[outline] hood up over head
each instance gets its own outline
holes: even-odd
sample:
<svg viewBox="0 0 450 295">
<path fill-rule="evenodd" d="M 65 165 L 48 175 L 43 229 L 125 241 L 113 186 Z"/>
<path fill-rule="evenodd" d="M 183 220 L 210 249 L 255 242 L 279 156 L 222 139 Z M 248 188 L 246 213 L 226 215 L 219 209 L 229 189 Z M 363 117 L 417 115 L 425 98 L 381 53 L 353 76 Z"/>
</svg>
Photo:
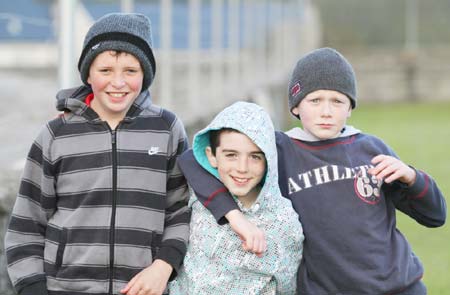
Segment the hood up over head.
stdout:
<svg viewBox="0 0 450 295">
<path fill-rule="evenodd" d="M 211 166 L 206 155 L 205 148 L 210 145 L 209 136 L 209 132 L 225 128 L 230 128 L 240 132 L 250 138 L 262 151 L 265 155 L 267 164 L 266 167 L 266 174 L 263 180 L 263 186 L 257 200 L 253 206 L 258 203 L 258 209 L 263 207 L 270 206 L 270 202 L 275 202 L 275 197 L 278 199 L 281 194 L 278 185 L 277 157 L 274 128 L 269 115 L 265 112 L 263 108 L 253 103 L 239 101 L 226 108 L 217 115 L 208 126 L 196 134 L 193 141 L 193 152 L 196 159 L 201 166 L 216 177 L 219 178 L 217 169 Z"/>
</svg>

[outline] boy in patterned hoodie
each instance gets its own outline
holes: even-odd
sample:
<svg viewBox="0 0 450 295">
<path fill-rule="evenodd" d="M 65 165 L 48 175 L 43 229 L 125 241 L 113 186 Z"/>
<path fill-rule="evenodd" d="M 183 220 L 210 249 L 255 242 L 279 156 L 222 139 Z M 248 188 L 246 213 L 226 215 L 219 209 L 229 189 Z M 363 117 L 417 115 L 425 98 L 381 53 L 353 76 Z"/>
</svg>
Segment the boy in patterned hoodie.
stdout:
<svg viewBox="0 0 450 295">
<path fill-rule="evenodd" d="M 383 141 L 347 125 L 346 121 L 356 106 L 356 80 L 352 67 L 340 53 L 330 48 L 322 48 L 313 51 L 301 58 L 296 65 L 289 84 L 289 111 L 302 122 L 303 129 L 297 127 L 285 133 L 276 132 L 279 166 L 279 183 L 282 195 L 290 199 L 303 225 L 305 238 L 303 257 L 298 274 L 298 294 L 318 295 L 339 294 L 371 295 L 388 294 L 426 295 L 426 288 L 422 282 L 423 266 L 406 239 L 396 227 L 396 209 L 401 211 L 427 227 L 437 227 L 444 224 L 446 217 L 445 199 L 432 178 L 427 174 L 403 163 Z M 231 213 L 239 209 L 223 189 L 222 185 L 194 164 L 188 153 L 179 164 L 198 198 L 214 215 L 220 223 Z M 232 227 L 244 236 L 244 240 L 251 240 L 253 234 L 242 225 Z M 202 185 L 196 185 L 195 179 L 202 178 Z"/>
<path fill-rule="evenodd" d="M 208 210 L 192 194 L 190 202 L 192 209 L 189 244 L 183 266 L 178 276 L 170 285 L 170 295 L 190 295 L 295 294 L 297 267 L 301 260 L 303 235 L 301 226 L 289 200 L 282 197 L 278 186 L 277 159 L 273 125 L 267 113 L 260 107 L 252 103 L 238 102 L 220 112 L 209 125 L 195 136 L 193 144 L 193 151 L 196 161 L 213 176 L 221 180 L 232 194 L 244 216 L 265 231 L 269 247 L 262 257 L 258 257 L 251 253 L 241 249 L 241 240 L 229 225 L 219 226 Z"/>
<path fill-rule="evenodd" d="M 149 88 L 155 73 L 155 62 L 152 49 L 150 20 L 145 15 L 113 13 L 106 15 L 95 22 L 87 33 L 78 66 L 84 86 L 58 92 L 57 109 L 64 112 L 60 117 L 49 122 L 41 131 L 30 150 L 5 240 L 9 275 L 19 295 L 41 295 L 124 294 L 162 294 L 170 277 L 174 278 L 186 251 L 189 218 L 187 185 L 176 164 L 178 157 L 188 146 L 183 125 L 174 114 L 151 103 Z"/>
</svg>

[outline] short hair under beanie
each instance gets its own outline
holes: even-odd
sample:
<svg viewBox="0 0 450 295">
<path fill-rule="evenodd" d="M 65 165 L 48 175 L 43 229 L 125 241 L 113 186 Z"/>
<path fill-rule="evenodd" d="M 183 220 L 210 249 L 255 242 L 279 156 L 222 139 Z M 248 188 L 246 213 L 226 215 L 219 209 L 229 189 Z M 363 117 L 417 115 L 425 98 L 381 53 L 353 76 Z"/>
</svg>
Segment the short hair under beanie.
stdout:
<svg viewBox="0 0 450 295">
<path fill-rule="evenodd" d="M 146 90 L 151 84 L 154 78 L 156 67 L 155 60 L 152 49 L 152 42 L 151 23 L 148 17 L 142 14 L 134 13 L 112 13 L 105 15 L 96 21 L 91 27 L 87 33 L 83 45 L 83 49 L 78 62 L 78 67 L 83 83 L 88 85 L 89 71 L 91 64 L 97 55 L 105 51 L 112 50 L 123 51 L 134 55 L 139 61 L 143 70 L 144 76 L 143 80 L 142 91 Z"/>
<path fill-rule="evenodd" d="M 354 71 L 352 67 L 342 54 L 331 48 L 320 48 L 313 51 L 301 58 L 297 63 L 292 73 L 288 88 L 289 98 L 289 109 L 292 114 L 292 109 L 296 107 L 305 96 L 314 91 L 323 89 L 337 91 L 346 95 L 351 101 L 352 108 L 356 107 L 356 80 Z"/>
</svg>

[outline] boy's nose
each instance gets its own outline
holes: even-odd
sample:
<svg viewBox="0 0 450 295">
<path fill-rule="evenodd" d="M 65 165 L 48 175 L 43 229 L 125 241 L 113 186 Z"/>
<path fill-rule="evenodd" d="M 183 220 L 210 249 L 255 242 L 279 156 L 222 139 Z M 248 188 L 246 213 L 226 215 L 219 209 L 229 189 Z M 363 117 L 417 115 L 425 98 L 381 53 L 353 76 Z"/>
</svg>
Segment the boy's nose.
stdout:
<svg viewBox="0 0 450 295">
<path fill-rule="evenodd" d="M 125 84 L 125 80 L 122 75 L 118 74 L 114 76 L 111 82 L 111 83 L 114 87 L 119 88 L 123 87 Z"/>
<path fill-rule="evenodd" d="M 322 110 L 322 115 L 325 116 L 330 116 L 332 112 L 331 111 L 331 107 L 329 103 L 327 102 L 326 102 L 322 105 L 321 112 Z"/>
<path fill-rule="evenodd" d="M 245 157 L 241 157 L 240 159 L 239 157 L 238 163 L 238 167 L 237 167 L 239 172 L 244 173 L 242 172 L 247 172 L 248 170 L 248 166 L 247 159 Z"/>
</svg>

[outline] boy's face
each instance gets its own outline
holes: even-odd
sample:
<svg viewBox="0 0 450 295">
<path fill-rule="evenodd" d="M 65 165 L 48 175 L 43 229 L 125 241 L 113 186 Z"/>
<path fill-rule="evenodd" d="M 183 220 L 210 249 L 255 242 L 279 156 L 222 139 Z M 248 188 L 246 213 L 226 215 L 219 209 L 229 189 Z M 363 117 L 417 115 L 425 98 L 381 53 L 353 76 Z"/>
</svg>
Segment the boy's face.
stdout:
<svg viewBox="0 0 450 295">
<path fill-rule="evenodd" d="M 292 111 L 295 114 L 299 116 L 303 126 L 304 131 L 312 135 L 318 139 L 323 140 L 335 138 L 339 136 L 346 123 L 346 119 L 350 117 L 352 109 L 350 99 L 345 95 L 339 92 L 331 90 L 318 90 L 308 94 Z"/>
<path fill-rule="evenodd" d="M 99 115 L 103 120 L 114 119 L 123 119 L 136 97 L 141 93 L 143 78 L 143 71 L 137 58 L 130 54 L 124 52 L 118 53 L 114 51 L 106 51 L 101 53 L 95 58 L 90 67 L 88 81 L 92 88 L 94 96 L 91 106 Z"/>
<path fill-rule="evenodd" d="M 238 197 L 245 207 L 250 207 L 257 198 L 259 191 L 259 184 L 264 176 L 266 167 L 266 160 L 263 152 L 244 134 L 234 131 L 225 131 L 220 134 L 219 145 L 216 149 L 216 154 L 213 155 L 210 147 L 206 147 L 206 154 L 211 165 L 215 168 L 217 168 L 220 179 L 231 193 Z"/>
</svg>

